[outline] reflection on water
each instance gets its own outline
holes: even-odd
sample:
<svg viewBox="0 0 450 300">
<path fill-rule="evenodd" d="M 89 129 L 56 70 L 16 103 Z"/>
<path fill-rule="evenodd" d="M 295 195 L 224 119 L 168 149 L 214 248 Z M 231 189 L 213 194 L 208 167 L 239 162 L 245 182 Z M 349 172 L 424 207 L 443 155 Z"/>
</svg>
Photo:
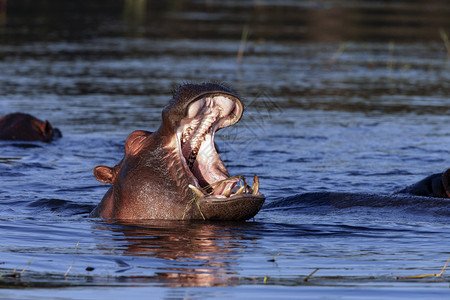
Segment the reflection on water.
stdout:
<svg viewBox="0 0 450 300">
<path fill-rule="evenodd" d="M 81 290 L 52 289 L 0 291 L 0 298 L 54 298 L 91 299 L 91 288 L 98 287 L 93 295 L 109 299 L 121 294 L 124 298 L 154 295 L 160 298 L 271 298 L 308 296 L 374 298 L 374 291 L 386 298 L 448 297 L 448 277 L 401 282 L 395 277 L 440 272 L 449 254 L 446 242 L 450 237 L 448 201 L 420 199 L 396 201 L 386 196 L 383 202 L 339 196 L 336 201 L 321 200 L 313 195 L 368 193 L 386 195 L 449 167 L 450 62 L 444 36 L 450 34 L 450 7 L 446 1 L 311 1 L 135 1 L 0 0 L 0 114 L 21 111 L 49 121 L 62 130 L 63 138 L 50 144 L 0 142 L 0 274 L 8 274 L 31 263 L 21 277 L 0 277 L 1 287 L 32 286 L 40 287 L 83 286 Z M 156 130 L 161 123 L 161 111 L 171 97 L 171 90 L 181 82 L 224 81 L 243 95 L 246 113 L 238 125 L 219 132 L 216 139 L 222 158 L 231 174 L 258 175 L 268 204 L 256 217 L 256 222 L 241 223 L 165 222 L 111 224 L 87 218 L 89 212 L 100 200 L 108 188 L 97 182 L 91 172 L 95 165 L 113 165 L 123 157 L 124 140 L 133 129 Z M 304 278 L 318 267 L 318 271 L 305 283 Z M 196 290 L 204 285 L 217 288 Z"/>
<path fill-rule="evenodd" d="M 113 234 L 114 243 L 104 241 L 99 247 L 109 252 L 112 244 L 116 252 L 118 248 L 126 256 L 132 256 L 149 257 L 167 260 L 175 262 L 167 266 L 155 267 L 155 276 L 136 278 L 142 282 L 157 282 L 166 286 L 225 286 L 232 285 L 238 273 L 236 270 L 239 253 L 246 247 L 257 239 L 256 235 L 251 236 L 245 232 L 239 232 L 245 228 L 251 228 L 253 224 L 239 223 L 218 223 L 163 221 L 159 220 L 142 223 L 123 223 L 99 227 L 97 229 L 110 230 L 121 235 Z M 130 266 L 122 261 L 122 266 L 126 271 Z"/>
</svg>

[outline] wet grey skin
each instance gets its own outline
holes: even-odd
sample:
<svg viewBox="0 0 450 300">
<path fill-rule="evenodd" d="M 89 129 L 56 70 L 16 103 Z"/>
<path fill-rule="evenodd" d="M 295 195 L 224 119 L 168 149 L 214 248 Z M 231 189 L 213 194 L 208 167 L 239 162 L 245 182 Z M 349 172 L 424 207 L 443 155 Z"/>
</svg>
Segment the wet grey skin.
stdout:
<svg viewBox="0 0 450 300">
<path fill-rule="evenodd" d="M 100 203 L 92 212 L 91 217 L 120 220 L 171 219 L 246 220 L 255 216 L 261 208 L 265 200 L 264 195 L 259 192 L 259 178 L 254 175 L 252 187 L 248 186 L 245 179 L 239 176 L 230 176 L 214 146 L 214 133 L 222 128 L 233 125 L 239 121 L 243 113 L 243 104 L 235 92 L 222 85 L 214 83 L 181 85 L 175 92 L 172 99 L 162 112 L 162 123 L 156 132 L 136 131 L 129 135 L 125 144 L 125 155 L 119 164 L 114 167 L 98 166 L 94 169 L 94 175 L 100 182 L 113 184 Z"/>
<path fill-rule="evenodd" d="M 429 197 L 446 198 L 450 198 L 450 169 L 448 169 L 444 172 L 431 175 L 414 184 L 407 187 L 396 193 L 400 194 L 409 194 L 413 195 Z"/>
</svg>

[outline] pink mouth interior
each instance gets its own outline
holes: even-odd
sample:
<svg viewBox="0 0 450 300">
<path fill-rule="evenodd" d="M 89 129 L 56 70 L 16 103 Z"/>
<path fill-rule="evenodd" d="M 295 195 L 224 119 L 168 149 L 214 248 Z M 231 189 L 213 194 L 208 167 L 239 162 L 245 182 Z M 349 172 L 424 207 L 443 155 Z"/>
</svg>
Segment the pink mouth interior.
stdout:
<svg viewBox="0 0 450 300">
<path fill-rule="evenodd" d="M 225 166 L 217 153 L 214 143 L 214 135 L 217 130 L 223 127 L 231 125 L 231 119 L 234 119 L 236 115 L 240 116 L 242 112 L 240 106 L 236 105 L 235 101 L 229 97 L 225 96 L 215 96 L 213 97 L 205 97 L 194 102 L 189 105 L 186 117 L 182 119 L 177 131 L 181 146 L 181 152 L 191 173 L 195 178 L 195 185 L 206 193 L 218 196 L 222 195 L 228 191 L 235 192 L 237 189 L 236 185 L 240 180 L 237 178 L 231 178 Z"/>
</svg>

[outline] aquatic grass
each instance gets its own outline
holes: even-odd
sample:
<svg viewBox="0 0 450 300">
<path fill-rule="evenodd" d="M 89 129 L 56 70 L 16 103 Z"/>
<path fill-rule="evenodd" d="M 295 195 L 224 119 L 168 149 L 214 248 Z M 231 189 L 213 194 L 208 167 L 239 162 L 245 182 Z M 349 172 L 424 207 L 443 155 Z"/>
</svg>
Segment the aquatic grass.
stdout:
<svg viewBox="0 0 450 300">
<path fill-rule="evenodd" d="M 1 274 L 0 275 L 0 279 L 4 277 L 7 277 L 20 278 L 29 266 L 33 260 L 35 258 L 31 258 L 26 265 L 22 270 L 21 272 L 17 273 L 16 272 L 17 268 L 13 269 L 13 271 L 12 272 L 8 274 L 4 272 Z"/>
<path fill-rule="evenodd" d="M 304 280 L 304 282 L 307 282 L 312 275 L 316 273 L 319 269 L 320 268 L 317 268 L 311 272 Z"/>
<path fill-rule="evenodd" d="M 319 270 L 319 268 L 315 268 L 310 274 L 305 277 L 303 281 L 306 282 Z M 280 257 L 281 252 L 278 252 L 273 258 L 268 260 L 268 262 L 276 262 L 276 259 L 279 255 Z M 268 283 L 267 282 L 268 277 L 269 276 L 265 275 L 263 281 L 264 284 Z"/>
<path fill-rule="evenodd" d="M 328 62 L 328 65 L 332 65 L 335 64 L 340 57 L 343 53 L 347 47 L 349 43 L 347 42 L 340 44 L 338 49 L 333 55 Z"/>
<path fill-rule="evenodd" d="M 243 28 L 241 36 L 241 39 L 239 47 L 237 54 L 236 60 L 237 64 L 241 64 L 245 49 L 245 45 L 246 45 L 248 39 L 249 31 L 248 25 L 245 25 Z"/>
<path fill-rule="evenodd" d="M 67 270 L 64 275 L 64 279 L 66 279 L 66 278 L 73 266 L 75 264 L 76 260 L 74 260 Z M 79 242 L 78 240 L 75 246 L 75 254 L 78 254 L 78 250 Z"/>
<path fill-rule="evenodd" d="M 308 280 L 320 269 L 318 268 L 315 269 L 308 275 L 303 279 L 303 282 L 308 282 Z M 267 284 L 267 282 L 269 278 L 268 274 L 267 276 L 266 274 L 263 279 L 263 284 Z"/>
<path fill-rule="evenodd" d="M 203 220 L 207 220 L 206 219 L 202 211 L 201 210 L 199 202 L 200 197 L 197 195 L 196 195 L 187 203 L 182 215 L 181 220 L 184 220 L 186 213 L 192 205 L 194 203 L 196 204 L 199 211 L 203 219 Z"/>
<path fill-rule="evenodd" d="M 183 214 L 181 218 L 181 220 L 184 220 L 186 213 L 190 208 L 193 204 L 194 203 L 195 203 L 203 219 L 203 220 L 207 220 L 206 219 L 202 211 L 201 210 L 200 205 L 198 200 L 201 198 L 199 195 L 195 194 L 193 198 L 187 203 L 183 212 Z"/>
<path fill-rule="evenodd" d="M 73 261 L 72 263 L 67 270 L 64 275 L 64 279 L 66 279 L 66 278 L 73 266 L 76 261 Z"/>
<path fill-rule="evenodd" d="M 29 260 L 27 264 L 24 268 L 19 274 L 21 276 L 29 266 L 33 260 L 35 258 L 31 258 L 30 261 Z"/>
<path fill-rule="evenodd" d="M 277 257 L 282 253 L 280 252 L 278 252 L 273 258 L 268 260 L 270 262 L 275 262 Z"/>
<path fill-rule="evenodd" d="M 208 190 L 214 188 L 212 187 L 216 187 L 209 193 L 206 194 L 210 195 L 213 194 L 215 191 L 228 181 L 232 179 L 238 178 L 239 180 L 243 182 L 243 185 L 241 185 L 245 187 L 247 186 L 246 181 L 244 175 L 237 175 L 212 183 L 202 188 L 205 192 Z"/>
<path fill-rule="evenodd" d="M 447 34 L 443 28 L 440 28 L 439 32 L 442 39 L 446 48 L 449 59 L 450 57 L 450 42 Z"/>
<path fill-rule="evenodd" d="M 430 274 L 426 274 L 416 275 L 411 276 L 397 277 L 397 279 L 418 279 L 430 277 L 441 277 L 444 273 L 449 262 L 450 262 L 450 258 L 449 258 L 442 269 L 440 273 L 434 274 L 435 273 Z"/>
<path fill-rule="evenodd" d="M 109 284 L 111 277 L 109 274 L 105 275 L 93 275 L 82 276 L 74 275 L 70 276 L 69 273 L 74 265 L 75 261 L 64 274 L 30 274 L 28 279 L 21 277 L 33 259 L 31 259 L 20 273 L 15 269 L 5 277 L 5 273 L 0 274 L 0 289 L 4 287 L 44 287 L 85 286 L 92 286 L 92 278 L 96 279 L 93 285 L 104 286 L 113 286 L 116 284 Z M 310 285 L 310 280 L 321 268 L 315 268 L 312 272 L 307 275 L 302 275 L 286 278 L 283 276 L 269 276 L 269 275 L 250 277 L 240 276 L 233 278 L 243 284 L 293 286 Z M 331 276 L 317 277 L 317 280 L 323 281 L 324 280 L 341 282 L 344 280 L 349 280 L 353 282 L 362 281 L 377 281 L 377 277 L 367 276 L 348 277 L 343 274 L 336 276 Z M 440 272 L 441 273 L 401 277 L 397 277 L 397 280 L 402 279 L 420 279 L 430 277 L 441 277 L 444 273 L 447 266 L 450 262 L 450 257 Z M 121 276 L 116 277 L 122 282 L 126 278 L 131 278 L 134 276 Z M 87 266 L 86 271 L 91 271 L 95 269 Z M 153 283 L 153 279 L 150 275 L 148 283 Z M 101 280 L 105 280 L 109 283 L 101 283 Z M 383 280 L 384 276 L 378 279 Z M 118 271 L 123 273 L 123 270 Z"/>
</svg>

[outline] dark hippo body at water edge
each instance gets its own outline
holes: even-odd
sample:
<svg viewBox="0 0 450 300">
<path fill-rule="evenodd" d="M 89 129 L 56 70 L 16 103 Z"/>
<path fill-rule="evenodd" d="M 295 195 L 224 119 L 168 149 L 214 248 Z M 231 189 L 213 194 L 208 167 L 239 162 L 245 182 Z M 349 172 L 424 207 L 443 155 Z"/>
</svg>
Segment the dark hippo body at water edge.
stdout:
<svg viewBox="0 0 450 300">
<path fill-rule="evenodd" d="M 439 173 L 449 168 L 450 64 L 445 36 L 450 36 L 449 3 L 440 0 L 398 1 L 185 1 L 121 0 L 115 1 L 13 0 L 0 7 L 0 116 L 21 111 L 51 122 L 65 137 L 46 144 L 38 141 L 0 141 L 0 299 L 122 299 L 151 297 L 165 299 L 396 299 L 448 299 L 449 270 L 438 277 L 402 279 L 407 276 L 440 273 L 449 256 L 450 199 L 435 197 L 446 185 Z M 197 220 L 135 220 L 92 218 L 89 214 L 115 184 L 100 184 L 92 174 L 109 183 L 118 168 L 123 176 L 133 161 L 126 151 L 133 139 L 149 141 L 149 131 L 157 132 L 162 122 L 161 113 L 181 83 L 224 82 L 238 95 L 245 111 L 240 121 L 213 134 L 219 156 L 229 175 L 243 175 L 249 187 L 256 173 L 266 202 L 254 217 L 244 222 Z M 189 151 L 196 146 L 188 142 L 182 153 L 186 162 L 203 162 Z M 188 185 L 187 193 L 197 193 Z M 121 185 L 129 180 L 118 178 Z"/>
<path fill-rule="evenodd" d="M 58 128 L 53 128 L 49 121 L 42 121 L 28 114 L 20 113 L 11 113 L 0 118 L 0 140 L 31 141 L 49 142 L 62 136 L 62 135 Z"/>
<path fill-rule="evenodd" d="M 399 191 L 398 193 L 403 194 L 409 194 L 421 196 L 429 197 L 450 198 L 450 169 L 448 169 L 444 172 L 431 175 L 418 182 Z"/>
</svg>

